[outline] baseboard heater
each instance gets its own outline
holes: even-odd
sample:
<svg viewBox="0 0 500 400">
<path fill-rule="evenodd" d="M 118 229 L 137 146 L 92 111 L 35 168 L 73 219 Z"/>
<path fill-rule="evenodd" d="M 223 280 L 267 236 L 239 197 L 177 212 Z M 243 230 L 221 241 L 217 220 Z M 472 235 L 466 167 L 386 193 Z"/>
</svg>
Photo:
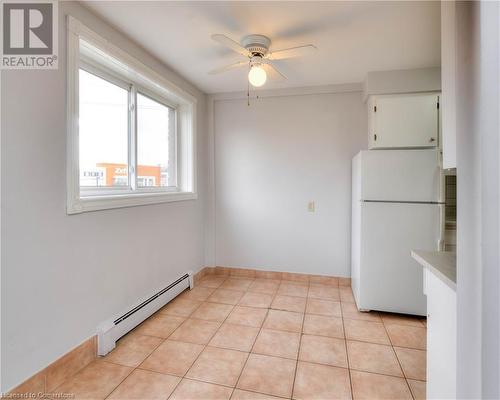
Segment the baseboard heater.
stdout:
<svg viewBox="0 0 500 400">
<path fill-rule="evenodd" d="M 99 325 L 97 334 L 98 340 L 98 355 L 103 356 L 115 348 L 117 340 L 141 323 L 173 299 L 187 288 L 193 288 L 193 273 L 190 271 L 185 274 L 170 284 L 144 300 L 129 310 Z"/>
</svg>

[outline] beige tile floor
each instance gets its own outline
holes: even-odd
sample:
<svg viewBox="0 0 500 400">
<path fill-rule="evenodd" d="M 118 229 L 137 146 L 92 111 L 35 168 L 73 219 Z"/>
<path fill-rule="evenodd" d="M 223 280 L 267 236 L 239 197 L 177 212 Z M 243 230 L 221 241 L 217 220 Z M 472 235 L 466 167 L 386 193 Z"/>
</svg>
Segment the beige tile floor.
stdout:
<svg viewBox="0 0 500 400">
<path fill-rule="evenodd" d="M 426 328 L 424 319 L 375 312 L 361 313 L 357 311 L 350 288 L 288 281 L 211 276 L 206 278 L 193 290 L 185 292 L 119 341 L 115 350 L 106 356 L 95 361 L 57 388 L 55 392 L 75 393 L 76 398 L 106 399 L 208 399 L 325 399 L 425 399 Z"/>
</svg>

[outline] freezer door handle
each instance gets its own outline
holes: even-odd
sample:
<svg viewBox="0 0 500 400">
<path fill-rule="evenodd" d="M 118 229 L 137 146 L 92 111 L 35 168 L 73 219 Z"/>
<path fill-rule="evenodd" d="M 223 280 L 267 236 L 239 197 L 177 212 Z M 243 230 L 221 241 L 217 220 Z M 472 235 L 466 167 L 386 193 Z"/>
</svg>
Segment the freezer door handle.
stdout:
<svg viewBox="0 0 500 400">
<path fill-rule="evenodd" d="M 431 204 L 440 205 L 445 204 L 441 202 L 427 201 L 414 201 L 394 200 L 371 200 L 363 199 L 362 202 L 371 203 L 386 203 L 407 204 Z"/>
<path fill-rule="evenodd" d="M 446 216 L 445 211 L 445 207 L 444 203 L 439 205 L 440 209 L 440 229 L 438 241 L 437 245 L 438 251 L 444 251 L 445 236 Z"/>
</svg>

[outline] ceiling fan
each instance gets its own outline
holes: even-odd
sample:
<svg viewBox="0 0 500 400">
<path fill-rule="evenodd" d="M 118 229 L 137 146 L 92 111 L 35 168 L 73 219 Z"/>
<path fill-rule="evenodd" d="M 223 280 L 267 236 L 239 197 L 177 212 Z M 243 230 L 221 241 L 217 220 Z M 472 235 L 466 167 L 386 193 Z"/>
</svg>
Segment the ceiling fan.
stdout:
<svg viewBox="0 0 500 400">
<path fill-rule="evenodd" d="M 274 51 L 270 51 L 271 40 L 267 37 L 263 35 L 252 34 L 247 36 L 242 39 L 241 44 L 222 34 L 215 34 L 210 37 L 215 41 L 243 56 L 247 59 L 222 67 L 210 71 L 209 74 L 216 74 L 228 71 L 235 68 L 247 65 L 249 66 L 248 80 L 252 86 L 257 87 L 264 85 L 267 79 L 267 72 L 274 73 L 283 79 L 288 79 L 277 67 L 273 61 L 304 56 L 312 53 L 317 50 L 316 46 L 309 44 L 278 50 Z"/>
</svg>

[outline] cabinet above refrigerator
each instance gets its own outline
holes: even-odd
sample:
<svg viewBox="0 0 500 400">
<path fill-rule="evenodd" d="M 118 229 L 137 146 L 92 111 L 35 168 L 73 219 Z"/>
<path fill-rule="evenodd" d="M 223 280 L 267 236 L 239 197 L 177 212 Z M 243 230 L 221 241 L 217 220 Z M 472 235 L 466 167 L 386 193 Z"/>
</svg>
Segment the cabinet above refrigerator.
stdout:
<svg viewBox="0 0 500 400">
<path fill-rule="evenodd" d="M 438 148 L 440 139 L 439 93 L 425 93 L 370 96 L 368 101 L 369 123 L 369 149 L 408 148 Z"/>
</svg>

